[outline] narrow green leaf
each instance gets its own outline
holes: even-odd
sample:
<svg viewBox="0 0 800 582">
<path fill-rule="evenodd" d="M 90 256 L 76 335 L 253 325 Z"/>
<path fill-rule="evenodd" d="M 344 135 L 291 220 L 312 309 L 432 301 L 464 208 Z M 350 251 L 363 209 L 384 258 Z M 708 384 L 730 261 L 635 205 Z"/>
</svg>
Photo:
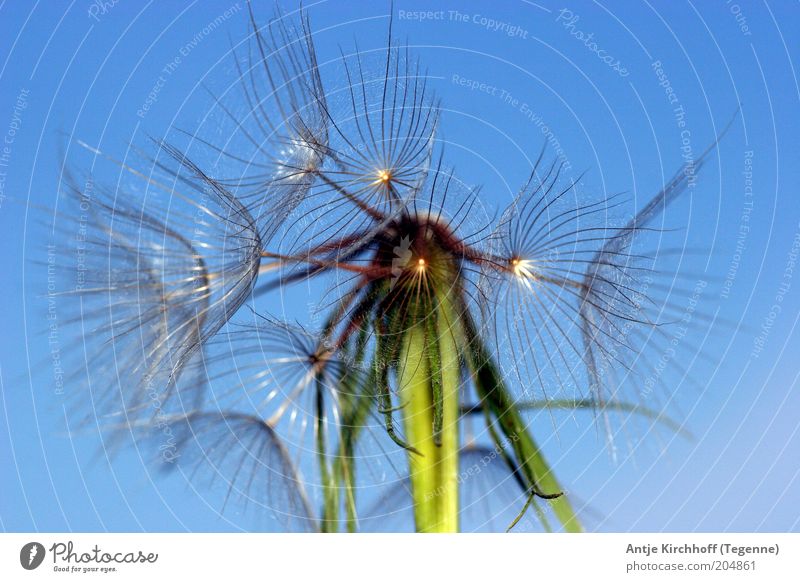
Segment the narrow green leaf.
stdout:
<svg viewBox="0 0 800 582">
<path fill-rule="evenodd" d="M 664 413 L 640 404 L 624 402 L 611 401 L 601 404 L 603 409 L 619 412 L 626 412 L 646 417 L 664 426 L 675 433 L 687 439 L 692 439 L 693 435 L 678 422 Z M 520 410 L 542 410 L 546 409 L 575 410 L 595 410 L 600 409 L 601 405 L 591 398 L 584 399 L 555 399 L 523 401 L 517 401 L 515 405 Z M 466 415 L 482 412 L 483 406 L 479 403 L 462 407 L 461 414 Z"/>
</svg>

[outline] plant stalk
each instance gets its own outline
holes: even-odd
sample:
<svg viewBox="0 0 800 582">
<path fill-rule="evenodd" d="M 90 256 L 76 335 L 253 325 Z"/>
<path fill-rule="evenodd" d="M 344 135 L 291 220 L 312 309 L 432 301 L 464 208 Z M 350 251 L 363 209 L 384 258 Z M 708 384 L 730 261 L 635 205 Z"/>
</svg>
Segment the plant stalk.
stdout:
<svg viewBox="0 0 800 582">
<path fill-rule="evenodd" d="M 428 310 L 419 310 L 428 321 L 415 321 L 404 333 L 398 367 L 399 394 L 403 405 L 406 440 L 419 453 L 409 452 L 409 464 L 416 528 L 420 532 L 458 532 L 458 470 L 459 436 L 458 431 L 460 364 L 457 345 L 458 329 L 448 301 L 443 297 L 436 297 Z M 437 406 L 436 399 L 440 399 L 441 423 L 435 422 Z"/>
</svg>

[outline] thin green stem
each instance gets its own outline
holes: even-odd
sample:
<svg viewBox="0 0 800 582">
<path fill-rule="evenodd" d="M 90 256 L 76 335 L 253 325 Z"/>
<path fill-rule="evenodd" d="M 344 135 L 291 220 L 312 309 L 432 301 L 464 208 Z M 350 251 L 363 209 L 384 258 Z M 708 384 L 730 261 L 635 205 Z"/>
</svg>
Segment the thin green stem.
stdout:
<svg viewBox="0 0 800 582">
<path fill-rule="evenodd" d="M 316 427 L 318 459 L 323 487 L 323 514 L 321 522 L 321 531 L 326 532 L 332 532 L 338 530 L 338 493 L 335 472 L 331 470 L 326 450 L 324 396 L 322 380 L 318 376 L 316 384 Z"/>
</svg>

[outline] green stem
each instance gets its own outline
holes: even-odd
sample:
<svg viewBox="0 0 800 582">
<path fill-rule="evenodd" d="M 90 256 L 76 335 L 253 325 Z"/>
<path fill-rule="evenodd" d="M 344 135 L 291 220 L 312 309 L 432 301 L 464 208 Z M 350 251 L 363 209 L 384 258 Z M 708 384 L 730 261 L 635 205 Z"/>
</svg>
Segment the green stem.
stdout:
<svg viewBox="0 0 800 582">
<path fill-rule="evenodd" d="M 323 513 L 321 523 L 321 532 L 333 532 L 337 530 L 338 520 L 338 493 L 335 472 L 330 469 L 326 448 L 324 417 L 324 395 L 322 381 L 319 376 L 316 381 L 316 419 L 317 451 L 323 489 Z"/>
<path fill-rule="evenodd" d="M 418 452 L 409 454 L 410 475 L 417 532 L 458 532 L 458 433 L 460 365 L 456 340 L 457 329 L 447 301 L 440 297 L 430 311 L 425 310 L 424 316 L 435 319 L 434 325 L 413 321 L 404 334 L 398 366 L 398 385 L 404 413 L 406 440 Z M 441 401 L 441 420 L 436 419 L 434 393 Z M 441 370 L 432 370 L 438 363 Z"/>
<path fill-rule="evenodd" d="M 459 494 L 458 488 L 459 478 L 459 424 L 460 414 L 459 391 L 461 376 L 461 365 L 458 348 L 458 329 L 447 299 L 442 297 L 437 311 L 438 345 L 440 354 L 441 374 L 441 387 L 443 396 L 440 455 L 440 468 L 439 477 L 444 489 L 442 495 L 442 522 L 447 531 L 458 532 Z"/>
<path fill-rule="evenodd" d="M 491 427 L 493 417 L 508 441 L 504 444 L 495 438 L 496 444 L 502 449 L 508 447 L 515 453 L 511 469 L 522 473 L 529 488 L 528 494 L 547 497 L 561 492 L 561 487 L 538 445 L 530 434 L 517 406 L 506 387 L 501 374 L 476 332 L 474 323 L 466 312 L 463 320 L 465 335 L 471 348 L 471 366 L 477 392 L 487 415 L 487 421 Z M 582 527 L 567 496 L 561 496 L 546 500 L 565 532 L 581 532 Z M 533 508 L 537 507 L 535 500 L 532 500 Z"/>
</svg>

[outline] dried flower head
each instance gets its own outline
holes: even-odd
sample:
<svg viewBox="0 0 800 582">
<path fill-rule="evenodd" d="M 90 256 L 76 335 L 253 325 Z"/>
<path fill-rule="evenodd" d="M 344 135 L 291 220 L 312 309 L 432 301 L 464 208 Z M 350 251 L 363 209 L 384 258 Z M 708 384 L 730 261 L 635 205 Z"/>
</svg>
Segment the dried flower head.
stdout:
<svg viewBox="0 0 800 582">
<path fill-rule="evenodd" d="M 387 498 L 412 509 L 417 531 L 501 528 L 526 520 L 545 528 L 582 529 L 572 502 L 555 477 L 529 428 L 526 410 L 592 409 L 614 442 L 611 413 L 661 416 L 639 405 L 636 390 L 648 369 L 648 353 L 670 318 L 669 288 L 660 283 L 658 265 L 664 232 L 656 218 L 687 188 L 687 175 L 680 171 L 643 209 L 624 220 L 622 197 L 591 199 L 580 193 L 561 162 L 546 163 L 543 149 L 526 184 L 496 222 L 475 219 L 480 193 L 461 184 L 437 150 L 438 104 L 417 61 L 389 38 L 384 52 L 342 54 L 329 79 L 320 68 L 307 15 L 294 22 L 283 14 L 261 27 L 251 9 L 252 35 L 234 50 L 238 84 L 213 98 L 215 110 L 234 127 L 225 144 L 186 132 L 217 164 L 206 171 L 175 146 L 156 141 L 148 174 L 117 162 L 138 190 L 82 188 L 73 177 L 66 182 L 76 199 L 90 201 L 88 280 L 65 291 L 75 298 L 87 352 L 92 410 L 100 420 L 143 441 L 160 439 L 159 454 L 169 451 L 168 468 L 221 480 L 228 490 L 276 513 L 285 528 L 329 531 L 386 526 Z M 299 325 L 270 314 L 276 290 L 301 289 L 301 282 L 322 297 L 310 324 Z M 503 522 L 471 519 L 477 499 L 500 499 Z M 465 479 L 462 471 L 488 457 L 492 469 Z M 383 471 L 382 459 L 399 472 L 394 480 Z M 371 481 L 381 492 L 365 491 Z"/>
</svg>

